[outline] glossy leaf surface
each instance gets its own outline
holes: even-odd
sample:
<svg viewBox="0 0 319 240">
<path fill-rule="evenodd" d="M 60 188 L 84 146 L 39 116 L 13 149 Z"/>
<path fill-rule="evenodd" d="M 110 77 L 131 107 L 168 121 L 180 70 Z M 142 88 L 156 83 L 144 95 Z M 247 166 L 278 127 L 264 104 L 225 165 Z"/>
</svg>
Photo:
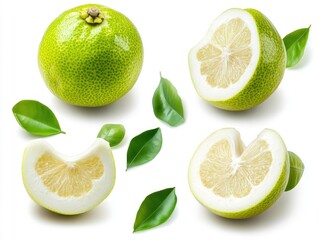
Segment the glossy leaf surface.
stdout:
<svg viewBox="0 0 319 240">
<path fill-rule="evenodd" d="M 61 133 L 65 133 L 61 129 L 58 121 L 54 113 L 45 105 L 37 101 L 33 100 L 22 100 L 15 105 L 12 110 L 14 115 L 20 126 L 24 129 L 29 133 L 36 136 L 48 136 L 57 134 Z"/>
<path fill-rule="evenodd" d="M 289 191 L 293 189 L 299 182 L 303 174 L 304 170 L 304 165 L 299 156 L 292 152 L 288 151 L 290 164 L 290 171 L 288 183 L 286 187 L 285 191 Z"/>
<path fill-rule="evenodd" d="M 183 108 L 182 101 L 176 89 L 170 81 L 166 79 L 161 76 L 160 82 L 157 88 L 154 93 L 152 101 L 154 114 L 159 119 L 167 123 L 172 126 L 177 126 L 181 124 L 185 121 L 184 116 L 184 112 Z"/>
<path fill-rule="evenodd" d="M 101 138 L 109 142 L 109 143 L 111 147 L 118 145 L 123 139 L 125 135 L 125 129 L 123 125 L 119 124 L 104 124 L 100 130 L 97 137 Z"/>
<path fill-rule="evenodd" d="M 303 28 L 292 32 L 285 36 L 283 40 L 285 45 L 287 56 L 286 68 L 287 67 L 292 67 L 294 66 L 302 59 L 307 42 L 309 34 L 310 29 L 310 25 L 308 28 Z"/>
<path fill-rule="evenodd" d="M 177 197 L 175 192 L 175 188 L 168 188 L 163 190 L 153 193 L 147 196 L 142 203 L 137 213 L 136 218 L 134 224 L 134 232 L 145 230 L 155 227 L 167 221 L 173 212 L 175 208 L 177 201 Z"/>
<path fill-rule="evenodd" d="M 127 155 L 127 169 L 133 167 L 140 165 L 141 165 L 154 159 L 161 149 L 162 143 L 162 137 L 161 130 L 160 128 L 156 128 L 154 129 L 148 130 L 134 137 L 131 141 L 128 148 Z"/>
</svg>

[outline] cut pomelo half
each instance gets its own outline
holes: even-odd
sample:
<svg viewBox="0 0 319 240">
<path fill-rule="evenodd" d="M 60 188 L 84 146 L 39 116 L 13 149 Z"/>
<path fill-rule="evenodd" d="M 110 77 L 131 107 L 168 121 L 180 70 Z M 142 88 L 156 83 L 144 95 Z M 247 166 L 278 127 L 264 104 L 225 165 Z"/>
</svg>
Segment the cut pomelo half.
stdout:
<svg viewBox="0 0 319 240">
<path fill-rule="evenodd" d="M 284 75 L 286 60 L 286 54 L 283 42 L 279 34 L 271 22 L 260 12 L 254 9 L 229 9 L 222 14 L 213 22 L 204 38 L 196 45 L 191 50 L 189 54 L 189 64 L 192 81 L 197 92 L 201 97 L 218 108 L 229 110 L 244 110 L 249 109 L 261 103 L 273 93 L 280 83 Z"/>
<path fill-rule="evenodd" d="M 289 159 L 285 144 L 279 135 L 275 131 L 268 129 L 263 130 L 254 141 L 246 148 L 241 139 L 238 131 L 232 128 L 225 128 L 215 132 L 202 142 L 196 151 L 189 165 L 189 185 L 193 194 L 198 201 L 214 213 L 223 217 L 239 219 L 253 217 L 263 212 L 271 206 L 279 197 L 284 190 L 287 184 L 289 175 Z"/>
<path fill-rule="evenodd" d="M 114 159 L 109 144 L 105 140 L 97 139 L 91 147 L 81 154 L 74 156 L 66 156 L 59 153 L 50 145 L 45 140 L 39 139 L 29 143 L 24 152 L 22 168 L 23 181 L 26 189 L 31 198 L 41 206 L 54 212 L 67 215 L 73 215 L 83 213 L 93 208 L 103 201 L 110 193 L 114 187 L 116 174 Z"/>
</svg>

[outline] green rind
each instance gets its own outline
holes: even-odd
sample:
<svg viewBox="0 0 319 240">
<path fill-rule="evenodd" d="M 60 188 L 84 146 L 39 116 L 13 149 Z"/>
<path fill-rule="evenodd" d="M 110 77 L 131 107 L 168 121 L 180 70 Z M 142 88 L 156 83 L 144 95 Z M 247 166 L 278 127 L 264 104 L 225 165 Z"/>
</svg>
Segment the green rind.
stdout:
<svg viewBox="0 0 319 240">
<path fill-rule="evenodd" d="M 219 108 L 227 110 L 236 111 L 246 110 L 254 107 L 260 104 L 268 98 L 278 87 L 283 77 L 286 64 L 286 54 L 284 45 L 281 37 L 273 25 L 268 19 L 267 17 L 257 10 L 253 9 L 245 9 L 244 11 L 248 12 L 255 20 L 255 21 L 259 35 L 260 49 L 260 58 L 256 69 L 250 80 L 243 89 L 230 99 L 219 101 L 208 101 L 213 105 Z"/>
<path fill-rule="evenodd" d="M 258 203 L 250 208 L 237 212 L 223 212 L 216 210 L 218 209 L 213 209 L 206 206 L 209 210 L 217 215 L 227 218 L 234 219 L 244 219 L 253 217 L 258 215 L 262 213 L 272 206 L 281 195 L 284 191 L 288 182 L 289 176 L 289 159 L 288 152 L 285 157 L 286 158 L 284 164 L 282 168 L 280 177 L 278 179 L 276 184 L 268 194 Z"/>
<path fill-rule="evenodd" d="M 95 4 L 88 4 L 73 8 L 63 13 L 50 24 L 45 33 L 40 44 L 38 55 L 38 63 L 41 74 L 46 84 L 53 94 L 64 101 L 74 105 L 93 107 L 101 106 L 109 104 L 117 100 L 126 94 L 133 86 L 137 80 L 141 70 L 143 61 L 143 47 L 141 38 L 136 28 L 128 18 L 119 12 L 104 6 Z M 92 25 L 88 23 L 80 17 L 80 11 L 93 6 L 97 7 L 104 13 L 105 18 L 101 24 Z"/>
</svg>

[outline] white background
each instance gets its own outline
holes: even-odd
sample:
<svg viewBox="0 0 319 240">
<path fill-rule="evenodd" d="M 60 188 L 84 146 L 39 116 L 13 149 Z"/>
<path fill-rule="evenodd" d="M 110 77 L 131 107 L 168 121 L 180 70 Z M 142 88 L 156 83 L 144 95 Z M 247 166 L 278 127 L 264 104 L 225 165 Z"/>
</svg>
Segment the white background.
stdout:
<svg viewBox="0 0 319 240">
<path fill-rule="evenodd" d="M 134 22 L 142 37 L 145 52 L 143 69 L 136 85 L 125 97 L 110 106 L 93 109 L 74 107 L 60 101 L 49 92 L 40 76 L 37 63 L 37 51 L 44 31 L 54 18 L 67 9 L 89 2 L 81 0 L 52 0 L 40 1 L 30 0 L 26 1 L 0 1 L 0 8 L 0 58 L 0 139 L 0 240 L 21 239 L 45 240 L 68 239 L 130 239 L 149 240 L 181 238 L 194 239 L 265 239 L 281 237 L 293 239 L 301 238 L 306 234 L 313 239 L 318 238 L 317 214 L 319 213 L 318 194 L 319 167 L 317 134 L 319 130 L 318 121 L 319 84 L 318 73 L 318 13 L 315 0 L 296 1 L 216 0 L 177 1 L 167 0 L 121 0 L 95 1 L 124 13 Z M 274 24 L 282 37 L 294 30 L 312 25 L 305 56 L 297 67 L 287 70 L 280 86 L 270 98 L 258 107 L 244 112 L 228 112 L 216 109 L 199 98 L 192 85 L 189 73 L 187 58 L 190 48 L 203 37 L 212 21 L 225 10 L 232 7 L 255 8 L 264 13 Z M 267 127 L 277 130 L 284 140 L 289 150 L 296 152 L 303 160 L 306 168 L 301 182 L 293 191 L 286 193 L 264 214 L 249 220 L 228 220 L 215 216 L 198 203 L 189 190 L 187 179 L 188 164 L 198 144 L 212 132 L 223 127 L 235 127 L 240 131 L 246 144 L 253 140 L 261 130 Z M 36 138 L 23 131 L 13 117 L 12 106 L 22 99 L 35 99 L 49 106 L 56 115 L 62 128 L 67 133 L 45 138 L 59 151 L 70 155 L 79 153 L 92 144 L 101 126 L 106 123 L 122 123 L 126 129 L 126 136 L 121 145 L 113 149 L 117 167 L 117 180 L 114 190 L 104 202 L 92 211 L 78 216 L 61 216 L 43 209 L 31 200 L 24 189 L 21 176 L 21 164 L 23 151 L 27 143 Z M 166 223 L 156 228 L 140 233 L 132 233 L 136 212 L 143 199 L 152 192 L 174 186 L 179 200 L 174 213 Z M 159 82 L 160 70 L 165 78 L 169 78 L 178 90 L 184 104 L 186 121 L 183 125 L 173 128 L 159 121 L 153 114 L 151 101 L 153 93 Z M 161 126 L 163 137 L 162 150 L 151 163 L 126 171 L 126 152 L 130 139 L 145 130 Z"/>
</svg>

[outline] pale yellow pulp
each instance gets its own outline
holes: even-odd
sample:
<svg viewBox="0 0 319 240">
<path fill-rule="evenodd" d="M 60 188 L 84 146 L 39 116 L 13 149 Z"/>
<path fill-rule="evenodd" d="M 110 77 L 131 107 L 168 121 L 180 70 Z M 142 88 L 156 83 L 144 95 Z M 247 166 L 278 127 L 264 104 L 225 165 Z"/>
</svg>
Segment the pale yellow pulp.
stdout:
<svg viewBox="0 0 319 240">
<path fill-rule="evenodd" d="M 254 187 L 258 186 L 264 179 L 267 174 L 272 163 L 272 155 L 268 148 L 267 142 L 263 140 L 259 140 L 254 142 L 244 151 L 241 146 L 238 151 L 242 154 L 240 157 L 234 156 L 232 154 L 230 143 L 226 140 L 221 140 L 213 145 L 212 145 L 200 167 L 200 175 L 202 183 L 205 187 L 211 189 L 215 195 L 225 198 L 233 196 L 237 198 L 242 198 L 248 195 Z"/>
<path fill-rule="evenodd" d="M 100 157 L 94 156 L 80 160 L 76 162 L 67 162 L 63 161 L 56 156 L 49 153 L 45 153 L 36 161 L 35 169 L 37 173 L 48 190 L 55 193 L 61 197 L 79 197 L 85 194 L 91 190 L 93 186 L 93 181 L 102 177 L 104 173 L 104 169 L 103 164 L 99 158 Z"/>
<path fill-rule="evenodd" d="M 218 27 L 211 37 L 210 42 L 197 51 L 197 59 L 200 63 L 200 69 L 201 75 L 205 76 L 207 82 L 210 86 L 220 88 L 226 88 L 238 81 L 245 71 L 250 62 L 252 57 L 252 53 L 250 45 L 251 41 L 251 32 L 243 20 L 236 18 L 237 19 L 232 19 Z"/>
</svg>

